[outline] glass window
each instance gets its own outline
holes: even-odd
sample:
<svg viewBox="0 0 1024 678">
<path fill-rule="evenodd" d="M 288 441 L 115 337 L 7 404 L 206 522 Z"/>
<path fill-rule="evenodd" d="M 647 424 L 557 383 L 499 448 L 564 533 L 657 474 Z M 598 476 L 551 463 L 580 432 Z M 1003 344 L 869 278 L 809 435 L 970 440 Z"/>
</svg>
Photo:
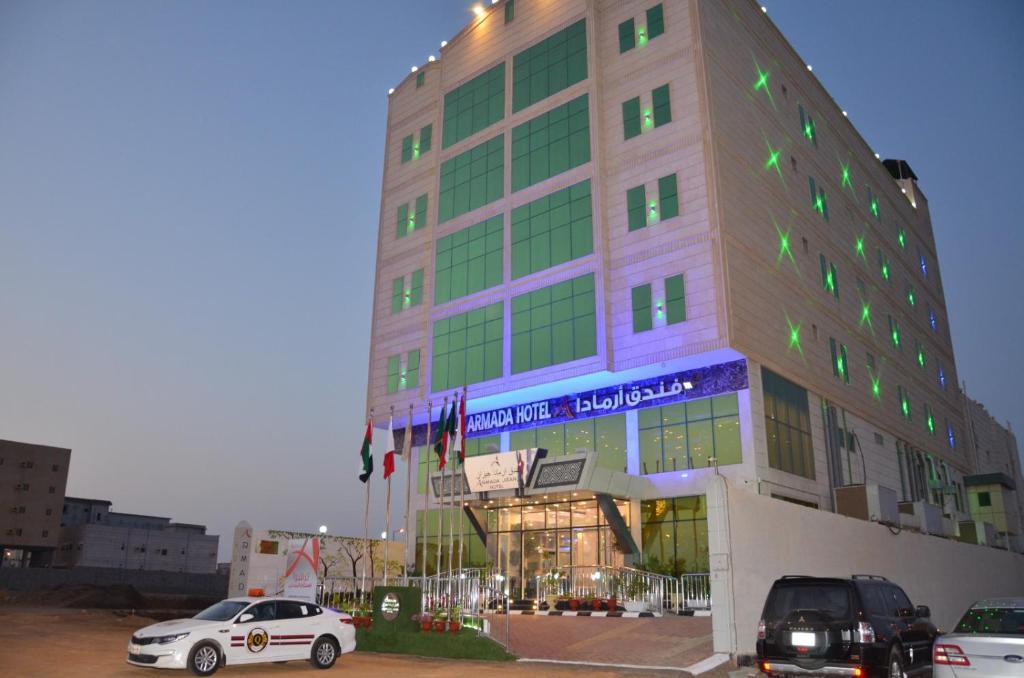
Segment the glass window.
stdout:
<svg viewBox="0 0 1024 678">
<path fill-rule="evenodd" d="M 798 105 L 802 133 L 807 140 L 817 147 L 816 124 L 812 117 L 807 113 L 805 111 L 802 105 Z"/>
<path fill-rule="evenodd" d="M 646 216 L 646 202 L 645 187 L 641 185 L 637 187 L 632 188 L 627 191 L 627 208 L 628 230 L 633 231 L 646 227 L 647 223 Z"/>
<path fill-rule="evenodd" d="M 719 465 L 740 463 L 742 459 L 739 431 L 738 402 L 736 394 L 728 395 L 645 409 L 638 411 L 638 420 L 641 460 L 641 473 L 645 474 L 709 466 L 711 457 L 716 458 Z"/>
<path fill-rule="evenodd" d="M 635 23 L 633 18 L 618 24 L 619 49 L 620 54 L 635 48 Z"/>
<path fill-rule="evenodd" d="M 422 304 L 423 273 L 423 269 L 419 269 L 411 273 L 411 280 L 410 287 L 408 291 L 408 306 L 416 306 Z"/>
<path fill-rule="evenodd" d="M 501 284 L 503 276 L 503 218 L 501 214 L 487 220 L 456 232 L 438 240 L 435 261 L 435 293 L 434 304 L 438 305 Z"/>
<path fill-rule="evenodd" d="M 812 479 L 815 478 L 813 451 L 810 440 L 809 406 L 806 390 L 767 369 L 762 368 L 762 383 L 764 392 L 766 428 L 768 434 L 770 467 Z"/>
<path fill-rule="evenodd" d="M 665 28 L 664 23 L 663 7 L 660 3 L 646 10 L 646 15 L 648 35 L 649 39 L 653 39 L 664 33 Z"/>
<path fill-rule="evenodd" d="M 408 389 L 418 389 L 419 382 L 420 350 L 416 349 L 407 353 L 406 370 L 402 378 L 404 381 L 403 388 Z"/>
<path fill-rule="evenodd" d="M 507 0 L 504 9 L 504 20 L 505 24 L 511 23 L 514 19 L 515 4 L 515 0 Z"/>
<path fill-rule="evenodd" d="M 505 105 L 505 63 L 502 62 L 444 95 L 444 111 L 442 139 L 442 147 L 446 148 L 482 130 L 503 118 Z"/>
<path fill-rule="evenodd" d="M 585 19 L 576 23 L 515 55 L 513 59 L 513 99 L 512 112 L 517 112 L 551 95 L 587 78 L 586 32 Z"/>
<path fill-rule="evenodd" d="M 669 90 L 669 85 L 666 84 L 653 90 L 652 95 L 654 127 L 658 127 L 671 122 L 671 108 Z"/>
<path fill-rule="evenodd" d="M 414 158 L 418 154 L 425 153 L 430 150 L 432 142 L 432 124 L 428 124 L 420 130 L 420 140 L 418 150 L 414 145 Z"/>
<path fill-rule="evenodd" d="M 624 139 L 626 140 L 640 135 L 642 131 L 641 122 L 641 106 L 639 96 L 622 103 Z"/>
<path fill-rule="evenodd" d="M 1024 636 L 1024 606 L 1008 603 L 1004 605 L 988 607 L 973 607 L 967 611 L 956 626 L 955 632 L 974 635 L 991 635 Z"/>
<path fill-rule="evenodd" d="M 413 211 L 410 211 L 410 204 L 406 204 L 400 205 L 397 209 L 396 222 L 396 237 L 401 238 L 414 231 L 422 228 L 426 226 L 427 195 L 425 194 L 416 198 Z"/>
<path fill-rule="evenodd" d="M 667 324 L 675 324 L 686 320 L 685 289 L 684 277 L 682 273 L 665 279 L 666 309 L 666 320 Z"/>
<path fill-rule="evenodd" d="M 672 576 L 677 576 L 687 573 L 707 572 L 709 566 L 706 512 L 704 496 L 694 496 L 641 501 L 641 530 L 645 563 L 646 567 L 655 572 Z"/>
<path fill-rule="evenodd" d="M 512 129 L 512 149 L 511 153 L 512 171 L 511 191 L 517 191 L 590 161 L 588 94 L 583 95 L 517 126 Z"/>
<path fill-rule="evenodd" d="M 580 450 L 594 450 L 598 455 L 598 466 L 625 472 L 626 465 L 625 414 L 573 421 L 569 423 L 510 432 L 510 449 L 517 450 L 535 448 L 544 448 L 548 450 L 548 456 L 559 456 L 565 454 L 573 454 Z"/>
<path fill-rule="evenodd" d="M 503 194 L 504 168 L 503 164 L 504 142 L 504 135 L 499 135 L 441 163 L 438 217 L 439 224 L 501 198 Z"/>
<path fill-rule="evenodd" d="M 503 329 L 503 302 L 498 302 L 487 306 L 436 321 L 433 326 L 431 390 L 436 392 L 502 377 Z"/>
<path fill-rule="evenodd" d="M 402 311 L 404 307 L 404 277 L 397 278 L 393 279 L 391 299 L 391 313 L 396 314 Z"/>
<path fill-rule="evenodd" d="M 632 306 L 633 328 L 634 333 L 642 332 L 653 329 L 651 294 L 651 284 L 647 284 L 632 288 Z"/>
<path fill-rule="evenodd" d="M 400 370 L 400 355 L 388 356 L 387 371 L 387 393 L 389 394 L 397 392 L 399 388 Z"/>
<path fill-rule="evenodd" d="M 512 298 L 512 374 L 597 355 L 594 281 L 593 273 L 582 276 Z"/>
<path fill-rule="evenodd" d="M 663 220 L 678 216 L 679 212 L 678 199 L 677 178 L 676 173 L 665 177 L 660 178 L 658 182 L 659 198 L 659 207 L 660 219 Z"/>
<path fill-rule="evenodd" d="M 416 87 L 418 88 L 422 87 L 425 81 L 425 72 L 421 71 L 417 73 L 416 82 Z"/>
<path fill-rule="evenodd" d="M 413 135 L 410 134 L 402 139 L 401 152 L 401 163 L 405 163 L 413 158 Z"/>
<path fill-rule="evenodd" d="M 511 256 L 512 278 L 516 279 L 527 275 L 593 253 L 593 235 L 590 179 L 584 181 L 513 209 L 511 232 L 512 251 Z"/>
</svg>

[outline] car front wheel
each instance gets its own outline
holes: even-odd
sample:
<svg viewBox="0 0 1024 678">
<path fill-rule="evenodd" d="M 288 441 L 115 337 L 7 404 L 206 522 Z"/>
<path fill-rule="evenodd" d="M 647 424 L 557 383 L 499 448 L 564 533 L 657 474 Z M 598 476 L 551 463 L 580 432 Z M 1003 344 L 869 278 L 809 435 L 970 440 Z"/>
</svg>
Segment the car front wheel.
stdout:
<svg viewBox="0 0 1024 678">
<path fill-rule="evenodd" d="M 327 669 L 333 666 L 337 658 L 338 652 L 338 648 L 334 640 L 326 636 L 322 636 L 315 641 L 312 648 L 310 660 L 314 667 L 321 669 Z"/>
<path fill-rule="evenodd" d="M 888 674 L 889 678 L 903 678 L 904 674 L 903 673 L 902 661 L 899 647 L 893 646 L 890 651 L 888 665 L 889 669 Z"/>
<path fill-rule="evenodd" d="M 209 676 L 216 672 L 219 667 L 220 656 L 217 648 L 212 642 L 202 642 L 196 644 L 189 653 L 188 660 L 188 665 L 193 674 L 200 676 Z"/>
</svg>

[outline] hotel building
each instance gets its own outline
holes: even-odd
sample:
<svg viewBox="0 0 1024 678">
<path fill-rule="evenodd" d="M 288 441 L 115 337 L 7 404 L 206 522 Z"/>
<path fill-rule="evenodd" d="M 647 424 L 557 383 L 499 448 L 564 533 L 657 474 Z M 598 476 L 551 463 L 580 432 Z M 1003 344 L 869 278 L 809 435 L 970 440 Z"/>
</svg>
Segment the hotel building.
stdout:
<svg viewBox="0 0 1024 678">
<path fill-rule="evenodd" d="M 438 467 L 426 440 L 427 402 L 435 428 L 441 402 L 468 386 L 469 455 L 544 448 L 543 465 L 567 462 L 546 476 L 531 464 L 525 489 L 467 495 L 464 565 L 497 564 L 531 597 L 536 574 L 569 565 L 640 565 L 669 574 L 709 571 L 705 489 L 717 473 L 733 487 L 819 510 L 836 511 L 837 488 L 877 485 L 896 496 L 904 513 L 935 511 L 947 527 L 966 517 L 964 417 L 928 203 L 906 161 L 881 159 L 759 6 L 748 0 L 697 2 L 689 0 L 504 0 L 487 6 L 430 61 L 417 67 L 390 93 L 378 241 L 368 392 L 376 427 L 386 428 L 392 407 L 397 430 L 414 406 L 416 563 L 427 540 L 427 573 L 435 569 L 436 501 L 427 487 Z"/>
</svg>

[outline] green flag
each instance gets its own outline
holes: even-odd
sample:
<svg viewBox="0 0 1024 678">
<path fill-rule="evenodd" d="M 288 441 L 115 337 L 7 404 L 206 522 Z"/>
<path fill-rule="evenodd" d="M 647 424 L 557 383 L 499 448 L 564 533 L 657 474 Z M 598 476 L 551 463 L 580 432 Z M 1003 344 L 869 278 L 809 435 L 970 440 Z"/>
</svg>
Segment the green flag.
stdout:
<svg viewBox="0 0 1024 678">
<path fill-rule="evenodd" d="M 434 442 L 434 450 L 439 459 L 439 468 L 443 470 L 446 462 L 447 441 L 446 430 L 446 420 L 445 405 L 443 405 L 439 414 L 439 418 L 437 424 L 436 436 Z"/>
<path fill-rule="evenodd" d="M 373 470 L 373 461 L 371 453 L 372 437 L 372 420 L 368 420 L 360 453 L 362 461 L 363 468 L 359 478 L 363 483 L 367 482 L 371 475 Z"/>
</svg>

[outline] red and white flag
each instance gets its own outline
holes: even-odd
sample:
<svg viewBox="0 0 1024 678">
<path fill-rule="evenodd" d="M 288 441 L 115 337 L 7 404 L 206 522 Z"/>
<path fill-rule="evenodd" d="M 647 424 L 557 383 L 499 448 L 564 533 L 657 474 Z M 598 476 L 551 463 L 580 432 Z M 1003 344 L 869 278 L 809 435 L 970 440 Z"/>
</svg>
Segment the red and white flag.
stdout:
<svg viewBox="0 0 1024 678">
<path fill-rule="evenodd" d="M 389 421 L 389 428 L 387 440 L 389 447 L 388 451 L 384 454 L 383 479 L 388 479 L 395 469 L 395 451 L 393 421 L 393 414 Z"/>
</svg>

